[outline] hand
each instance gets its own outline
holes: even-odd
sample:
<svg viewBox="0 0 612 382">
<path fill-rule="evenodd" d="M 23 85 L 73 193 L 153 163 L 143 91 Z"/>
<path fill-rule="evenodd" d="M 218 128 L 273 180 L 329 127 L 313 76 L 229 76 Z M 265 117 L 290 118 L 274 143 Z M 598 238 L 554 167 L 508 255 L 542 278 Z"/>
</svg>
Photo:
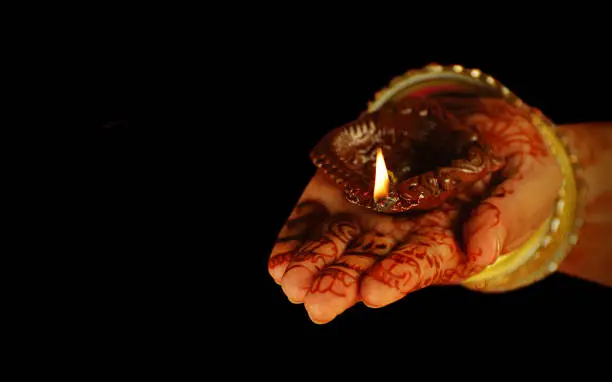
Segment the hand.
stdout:
<svg viewBox="0 0 612 382">
<path fill-rule="evenodd" d="M 360 300 L 370 307 L 381 307 L 397 301 L 407 294 L 429 285 L 459 283 L 494 262 L 498 256 L 516 249 L 542 224 L 549 215 L 562 181 L 561 171 L 525 112 L 501 100 L 450 100 L 447 106 L 467 124 L 477 129 L 496 154 L 506 158 L 506 164 L 502 170 L 477 183 L 456 198 L 431 211 L 400 217 L 380 215 L 354 206 L 345 201 L 342 191 L 328 181 L 320 172 L 309 183 L 280 234 L 269 260 L 269 271 L 291 302 L 304 304 L 312 321 L 325 324 Z"/>
</svg>

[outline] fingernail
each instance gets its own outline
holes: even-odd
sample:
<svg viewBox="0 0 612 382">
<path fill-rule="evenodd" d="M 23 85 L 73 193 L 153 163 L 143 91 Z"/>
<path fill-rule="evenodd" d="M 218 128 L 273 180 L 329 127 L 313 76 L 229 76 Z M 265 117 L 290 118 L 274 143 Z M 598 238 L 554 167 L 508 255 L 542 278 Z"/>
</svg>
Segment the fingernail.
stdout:
<svg viewBox="0 0 612 382">
<path fill-rule="evenodd" d="M 382 307 L 381 305 L 376 305 L 369 303 L 364 299 L 362 297 L 361 301 L 364 305 L 370 308 L 375 309 Z"/>
</svg>

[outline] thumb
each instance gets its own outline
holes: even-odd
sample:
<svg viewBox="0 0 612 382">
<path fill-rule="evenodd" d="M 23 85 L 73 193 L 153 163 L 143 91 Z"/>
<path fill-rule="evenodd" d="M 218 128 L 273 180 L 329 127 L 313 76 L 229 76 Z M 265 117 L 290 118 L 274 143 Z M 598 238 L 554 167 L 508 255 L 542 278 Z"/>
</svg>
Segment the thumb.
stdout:
<svg viewBox="0 0 612 382">
<path fill-rule="evenodd" d="M 545 221 L 553 211 L 555 201 L 562 183 L 562 173 L 552 153 L 541 153 L 537 156 L 523 154 L 515 155 L 508 160 L 507 165 L 502 174 L 505 179 L 500 185 L 496 186 L 490 196 L 483 200 L 472 213 L 464 226 L 464 239 L 469 270 L 477 272 L 494 263 L 498 256 L 513 251 L 527 241 L 531 236 Z"/>
</svg>

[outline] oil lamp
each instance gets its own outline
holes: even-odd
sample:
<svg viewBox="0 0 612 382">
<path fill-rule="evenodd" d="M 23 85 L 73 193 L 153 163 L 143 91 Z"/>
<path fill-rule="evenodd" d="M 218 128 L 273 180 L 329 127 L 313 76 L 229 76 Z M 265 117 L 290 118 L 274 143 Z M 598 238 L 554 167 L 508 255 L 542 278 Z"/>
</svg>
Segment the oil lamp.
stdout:
<svg viewBox="0 0 612 382">
<path fill-rule="evenodd" d="M 463 123 L 453 113 L 452 104 L 445 103 L 442 99 L 409 96 L 392 103 L 387 103 L 377 110 L 363 114 L 358 119 L 333 130 L 323 137 L 311 153 L 311 158 L 329 179 L 343 189 L 346 200 L 350 203 L 382 213 L 392 214 L 435 208 L 458 192 L 462 187 L 479 179 L 501 167 L 502 160 L 495 157 L 476 131 Z"/>
</svg>

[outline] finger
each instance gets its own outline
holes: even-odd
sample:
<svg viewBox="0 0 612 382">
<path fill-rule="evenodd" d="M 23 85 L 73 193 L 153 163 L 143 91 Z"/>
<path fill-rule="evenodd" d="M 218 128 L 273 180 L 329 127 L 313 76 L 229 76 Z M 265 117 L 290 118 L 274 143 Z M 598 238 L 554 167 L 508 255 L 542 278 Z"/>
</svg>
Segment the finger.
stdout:
<svg viewBox="0 0 612 382">
<path fill-rule="evenodd" d="M 358 301 L 358 281 L 363 273 L 367 271 L 382 255 L 386 255 L 396 244 L 396 240 L 390 236 L 374 231 L 370 231 L 360 237 L 351 244 L 343 255 L 338 258 L 336 262 L 326 267 L 314 281 L 304 301 L 305 307 L 312 321 L 316 323 L 327 323 L 353 305 Z"/>
<path fill-rule="evenodd" d="M 464 226 L 464 237 L 468 266 L 472 268 L 474 273 L 495 262 L 499 255 L 513 251 L 528 239 L 546 220 L 552 212 L 554 202 L 560 188 L 562 180 L 561 172 L 552 156 L 545 156 L 538 158 L 529 155 L 515 156 L 502 175 L 508 177 L 502 184 L 496 187 L 490 196 L 477 206 Z"/>
<path fill-rule="evenodd" d="M 315 278 L 324 267 L 332 263 L 343 254 L 347 246 L 359 233 L 360 229 L 357 223 L 352 217 L 345 215 L 338 215 L 332 219 L 323 235 L 320 239 L 306 241 L 294 254 L 281 281 L 281 285 L 289 300 L 295 303 L 299 303 L 303 301 Z"/>
<path fill-rule="evenodd" d="M 297 249 L 305 240 L 312 239 L 316 236 L 317 230 L 321 230 L 323 221 L 329 216 L 327 209 L 320 203 L 313 201 L 303 201 L 296 206 L 280 233 L 271 253 L 268 264 L 268 269 L 270 274 L 279 285 L 292 256 Z"/>
<path fill-rule="evenodd" d="M 362 301 L 369 307 L 381 307 L 397 301 L 410 292 L 423 288 L 437 282 L 443 282 L 453 276 L 462 260 L 462 254 L 454 237 L 453 231 L 447 228 L 435 226 L 426 226 L 417 229 L 413 234 L 408 237 L 407 242 L 392 251 L 372 267 L 367 274 L 363 276 L 360 287 Z"/>
<path fill-rule="evenodd" d="M 415 218 L 412 233 L 405 237 L 405 243 L 384 257 L 382 262 L 375 264 L 368 272 L 361 283 L 361 298 L 367 306 L 374 307 L 382 306 L 397 300 L 410 291 L 418 289 L 422 277 L 427 278 L 429 274 L 433 272 L 432 282 L 448 280 L 453 277 L 457 266 L 463 259 L 463 255 L 460 251 L 454 238 L 454 232 L 459 216 L 460 204 L 447 202 L 436 209 Z M 423 256 L 424 252 L 428 257 L 427 261 Z"/>
</svg>

